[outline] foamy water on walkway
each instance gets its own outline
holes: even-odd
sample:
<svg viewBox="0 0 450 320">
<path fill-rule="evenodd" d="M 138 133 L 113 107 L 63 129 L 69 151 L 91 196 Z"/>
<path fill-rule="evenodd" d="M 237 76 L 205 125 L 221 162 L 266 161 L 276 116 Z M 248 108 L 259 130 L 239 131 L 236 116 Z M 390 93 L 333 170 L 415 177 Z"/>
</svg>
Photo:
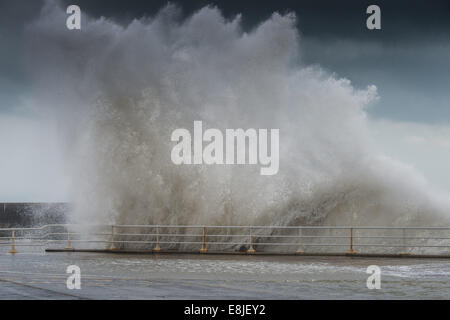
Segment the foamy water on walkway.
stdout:
<svg viewBox="0 0 450 320">
<path fill-rule="evenodd" d="M 335 257 L 276 257 L 185 255 L 136 255 L 81 253 L 38 253 L 34 254 L 24 253 L 13 256 L 3 253 L 0 256 L 0 298 L 26 298 L 39 299 L 52 298 L 129 299 L 345 299 L 450 299 L 450 261 L 429 259 L 390 259 Z M 66 285 L 66 267 L 75 264 L 81 268 L 82 290 L 67 290 Z M 366 285 L 367 276 L 366 267 L 376 264 L 381 267 L 381 290 L 369 290 Z"/>
</svg>

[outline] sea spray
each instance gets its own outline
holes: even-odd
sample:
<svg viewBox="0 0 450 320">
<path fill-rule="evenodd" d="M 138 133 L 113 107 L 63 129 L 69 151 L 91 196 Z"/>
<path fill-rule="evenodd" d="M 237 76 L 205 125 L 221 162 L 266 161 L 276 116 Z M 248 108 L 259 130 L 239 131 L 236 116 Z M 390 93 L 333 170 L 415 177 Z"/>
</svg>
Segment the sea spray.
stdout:
<svg viewBox="0 0 450 320">
<path fill-rule="evenodd" d="M 302 43 L 296 28 L 296 17 L 292 14 L 281 15 L 277 13 L 247 33 L 241 27 L 241 18 L 225 19 L 218 8 L 206 7 L 183 19 L 177 7 L 169 5 L 154 16 L 135 20 L 124 26 L 104 18 L 94 19 L 84 14 L 82 29 L 72 32 L 65 28 L 66 12 L 51 0 L 45 6 L 39 19 L 28 27 L 30 62 L 35 90 L 30 94 L 48 118 L 58 124 L 67 143 L 66 155 L 72 183 L 74 210 L 71 220 L 76 223 L 260 225 L 435 225 L 447 220 L 445 213 L 450 207 L 448 199 L 437 199 L 430 186 L 414 169 L 376 153 L 373 148 L 365 108 L 377 98 L 376 86 L 371 85 L 364 89 L 354 89 L 349 80 L 330 75 L 318 67 L 304 66 L 301 61 Z M 280 128 L 280 165 L 277 175 L 261 176 L 256 166 L 219 166 L 176 166 L 170 158 L 172 148 L 171 133 L 177 128 L 191 127 L 195 120 L 204 121 L 209 126 L 224 131 L 229 128 Z"/>
</svg>

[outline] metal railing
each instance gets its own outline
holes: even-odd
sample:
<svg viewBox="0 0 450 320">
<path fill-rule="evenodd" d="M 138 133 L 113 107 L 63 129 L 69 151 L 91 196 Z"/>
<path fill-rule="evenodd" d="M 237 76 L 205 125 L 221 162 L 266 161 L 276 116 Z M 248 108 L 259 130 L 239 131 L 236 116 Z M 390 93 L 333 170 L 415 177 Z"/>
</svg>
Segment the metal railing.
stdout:
<svg viewBox="0 0 450 320">
<path fill-rule="evenodd" d="M 52 224 L 34 228 L 0 228 L 0 246 L 9 247 L 9 253 L 13 254 L 18 252 L 17 247 L 39 247 L 72 250 L 77 249 L 116 250 L 131 251 L 135 250 L 159 252 L 209 252 L 278 253 L 332 253 L 359 254 L 370 253 L 387 254 L 450 255 L 450 227 L 366 227 L 344 226 L 243 226 L 191 225 L 90 225 Z"/>
</svg>

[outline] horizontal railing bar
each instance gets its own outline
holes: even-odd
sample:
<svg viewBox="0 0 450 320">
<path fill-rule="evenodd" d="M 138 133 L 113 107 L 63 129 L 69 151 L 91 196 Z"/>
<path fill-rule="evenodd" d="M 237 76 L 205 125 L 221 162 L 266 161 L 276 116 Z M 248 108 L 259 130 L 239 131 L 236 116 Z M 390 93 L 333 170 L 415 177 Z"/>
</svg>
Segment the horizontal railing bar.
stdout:
<svg viewBox="0 0 450 320">
<path fill-rule="evenodd" d="M 388 245 L 378 244 L 353 244 L 353 246 L 358 247 L 370 246 L 373 247 L 399 247 L 408 248 L 435 247 L 450 248 L 450 245 L 408 245 L 399 244 L 395 245 L 391 245 L 387 244 Z"/>
<path fill-rule="evenodd" d="M 48 224 L 50 225 L 46 225 L 38 227 L 24 228 L 0 228 L 0 231 L 18 231 L 35 230 L 40 230 L 51 227 L 63 227 L 72 226 L 72 224 Z"/>
<path fill-rule="evenodd" d="M 363 247 L 367 246 L 374 247 L 385 247 L 396 248 L 400 247 L 407 248 L 450 248 L 450 245 L 406 245 L 397 244 L 399 245 L 369 244 L 354 244 L 355 247 Z M 264 245 L 269 246 L 273 245 L 288 246 L 303 246 L 301 247 L 313 246 L 317 247 L 320 246 L 324 246 L 347 247 L 349 244 L 311 243 L 268 243 L 262 242 L 264 243 L 254 243 L 253 246 Z M 72 240 L 72 242 L 87 243 L 130 243 L 151 244 L 155 244 L 157 241 L 126 241 L 116 240 L 112 241 L 108 240 Z M 202 244 L 202 241 L 159 241 L 160 244 Z M 248 245 L 248 242 L 207 242 L 206 245 Z M 16 243 L 16 246 L 42 246 L 42 244 L 32 244 Z M 67 242 L 65 240 L 44 240 L 43 243 Z M 5 243 L 1 242 L 0 246 L 8 246 L 11 244 L 9 242 Z"/>
<path fill-rule="evenodd" d="M 347 236 L 308 236 L 286 235 L 258 235 L 252 234 L 256 238 L 312 238 L 350 238 Z M 121 235 L 122 236 L 164 236 L 185 237 L 202 237 L 204 234 L 160 234 L 156 233 L 142 234 L 130 234 L 116 233 L 113 235 L 117 236 Z M 249 237 L 251 234 L 206 234 L 205 237 Z"/>
<path fill-rule="evenodd" d="M 116 233 L 113 235 L 118 236 L 163 236 L 188 237 L 197 237 L 197 236 L 201 237 L 203 235 L 201 234 L 169 234 L 157 233 L 139 234 L 130 234 Z M 212 235 L 207 235 L 210 236 L 214 236 Z M 111 235 L 110 233 L 109 235 Z M 248 236 L 247 234 L 246 236 Z"/>
<path fill-rule="evenodd" d="M 391 236 L 353 236 L 354 239 L 390 239 L 427 240 L 450 240 L 450 237 L 413 237 Z M 319 235 L 315 236 L 299 235 L 266 235 L 252 234 L 253 237 L 258 238 L 306 238 L 304 239 L 313 238 L 342 238 L 347 239 L 350 237 L 348 235 L 342 236 L 323 236 Z M 160 233 L 140 233 L 136 234 L 132 233 L 114 233 L 115 236 L 168 236 L 179 237 L 199 237 L 204 236 L 201 234 L 182 234 Z M 206 234 L 205 237 L 249 237 L 251 234 Z M 112 233 L 89 233 L 89 235 L 99 235 L 110 236 Z M 68 235 L 68 233 L 50 233 L 45 236 L 52 235 Z M 70 235 L 84 235 L 84 233 L 72 233 L 71 231 Z M 0 239 L 9 239 L 12 237 L 0 237 Z M 17 236 L 16 239 L 20 239 Z M 25 238 L 29 240 L 29 237 Z"/>
<path fill-rule="evenodd" d="M 294 236 L 288 235 L 284 236 L 262 235 L 255 235 L 243 234 L 235 235 L 231 234 L 227 235 L 213 235 L 209 234 L 204 236 L 207 238 L 232 237 L 248 237 L 252 236 L 256 239 L 261 238 L 287 238 L 310 239 L 332 238 L 341 239 L 349 239 L 349 236 Z M 353 239 L 390 239 L 425 240 L 450 240 L 450 238 L 444 237 L 431 237 L 427 238 L 421 237 L 403 237 L 375 236 L 365 236 L 355 237 L 354 235 Z M 202 237 L 202 234 L 113 234 L 116 236 L 144 236 L 177 237 Z M 53 233 L 39 237 L 15 237 L 15 240 L 43 240 L 50 235 L 61 235 L 68 236 L 68 233 Z M 92 236 L 97 235 L 111 236 L 111 234 L 87 234 Z M 12 237 L 0 237 L 0 239 L 10 240 Z M 83 234 L 74 234 L 70 233 L 71 237 L 75 235 L 85 235 Z M 61 241 L 65 241 L 63 238 Z"/>
<path fill-rule="evenodd" d="M 385 226 L 242 226 L 232 225 L 228 226 L 212 225 L 118 225 L 96 224 L 90 225 L 68 224 L 50 224 L 44 226 L 29 228 L 20 228 L 16 227 L 10 228 L 0 228 L 0 231 L 19 231 L 40 230 L 51 227 L 104 227 L 127 228 L 214 228 L 229 229 L 236 228 L 259 229 L 353 229 L 354 231 L 359 230 L 368 230 L 372 229 L 377 230 L 383 229 L 390 230 L 428 230 L 450 230 L 450 227 L 407 227 Z"/>
<path fill-rule="evenodd" d="M 382 226 L 235 226 L 237 225 L 229 226 L 207 225 L 111 225 L 118 228 L 140 228 L 138 227 L 147 228 L 208 228 L 220 228 L 224 229 L 229 228 L 237 228 L 260 229 L 351 229 L 355 230 L 372 229 L 392 229 L 399 230 L 406 229 L 404 230 L 412 229 L 410 230 L 416 229 L 420 230 L 424 229 L 441 230 L 450 230 L 450 227 L 404 227 Z"/>
<path fill-rule="evenodd" d="M 417 240 L 450 240 L 450 237 L 422 237 L 380 236 L 353 236 L 354 239 L 394 239 Z M 253 238 L 287 238 L 308 239 L 327 238 L 344 239 L 348 239 L 350 236 L 307 236 L 285 235 L 257 235 L 253 234 Z M 116 233 L 115 236 L 144 236 L 177 237 L 202 237 L 202 234 L 158 234 L 154 233 L 150 234 L 128 234 Z M 15 237 L 16 240 L 39 240 L 47 237 L 53 235 L 63 235 L 67 237 L 68 233 L 51 233 L 38 237 Z M 205 235 L 207 238 L 220 237 L 249 237 L 249 234 L 220 234 L 216 235 L 210 234 Z M 89 233 L 88 235 L 110 236 L 110 233 Z M 83 233 L 70 233 L 71 237 L 75 236 L 84 235 Z M 10 235 L 9 237 L 0 237 L 0 239 L 11 239 Z"/>
</svg>

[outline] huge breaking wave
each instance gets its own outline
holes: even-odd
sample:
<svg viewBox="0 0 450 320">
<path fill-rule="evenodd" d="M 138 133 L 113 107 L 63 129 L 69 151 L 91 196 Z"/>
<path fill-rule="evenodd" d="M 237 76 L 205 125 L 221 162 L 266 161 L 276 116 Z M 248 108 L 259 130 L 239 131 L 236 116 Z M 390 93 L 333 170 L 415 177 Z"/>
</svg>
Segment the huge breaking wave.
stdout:
<svg viewBox="0 0 450 320">
<path fill-rule="evenodd" d="M 59 125 L 67 146 L 68 173 L 73 182 L 74 222 L 82 223 L 264 225 L 436 225 L 443 221 L 450 202 L 436 194 L 422 176 L 409 167 L 379 154 L 374 150 L 367 122 L 366 107 L 378 97 L 375 85 L 360 90 L 353 87 L 350 81 L 331 75 L 317 67 L 306 66 L 301 63 L 302 42 L 297 30 L 295 15 L 275 13 L 251 31 L 243 32 L 240 15 L 230 20 L 225 19 L 218 8 L 206 7 L 184 19 L 175 6 L 168 5 L 153 17 L 136 20 L 124 26 L 104 18 L 96 19 L 83 15 L 82 31 L 70 31 L 65 28 L 66 12 L 55 3 L 47 2 L 40 17 L 28 29 L 34 85 L 33 98 L 45 114 Z M 207 128 L 280 128 L 280 170 L 276 176 L 259 176 L 259 166 L 175 166 L 170 159 L 170 133 L 177 128 L 192 128 L 193 120 L 201 120 Z"/>
</svg>

